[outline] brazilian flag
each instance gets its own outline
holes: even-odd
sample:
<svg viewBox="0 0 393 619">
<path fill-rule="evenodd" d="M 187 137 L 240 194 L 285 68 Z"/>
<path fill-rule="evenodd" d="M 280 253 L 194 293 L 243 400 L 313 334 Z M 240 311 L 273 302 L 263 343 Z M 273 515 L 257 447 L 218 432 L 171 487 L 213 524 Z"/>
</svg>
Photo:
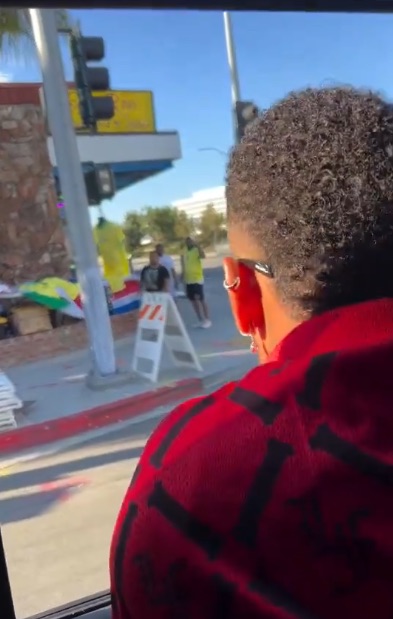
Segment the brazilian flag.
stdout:
<svg viewBox="0 0 393 619">
<path fill-rule="evenodd" d="M 58 284 L 59 280 L 56 278 L 47 278 L 40 281 L 24 284 L 20 286 L 20 290 L 23 294 L 23 296 L 31 301 L 44 306 L 51 310 L 61 310 L 69 305 L 69 301 L 61 296 L 57 291 Z"/>
</svg>

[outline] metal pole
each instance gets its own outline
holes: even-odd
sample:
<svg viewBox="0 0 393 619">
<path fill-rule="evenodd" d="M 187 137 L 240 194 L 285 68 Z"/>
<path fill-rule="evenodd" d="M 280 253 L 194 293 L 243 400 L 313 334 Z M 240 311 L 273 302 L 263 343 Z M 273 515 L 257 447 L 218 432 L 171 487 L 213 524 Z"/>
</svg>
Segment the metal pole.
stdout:
<svg viewBox="0 0 393 619">
<path fill-rule="evenodd" d="M 234 140 L 236 144 L 238 141 L 238 132 L 236 112 L 236 102 L 241 100 L 238 69 L 237 64 L 236 53 L 233 34 L 230 12 L 223 12 L 225 38 L 226 44 L 228 63 L 230 71 L 231 85 L 232 108 L 233 120 Z"/>
<path fill-rule="evenodd" d="M 64 198 L 67 220 L 67 226 L 75 258 L 78 281 L 81 287 L 83 306 L 91 347 L 93 365 L 92 374 L 101 377 L 117 374 L 113 338 L 102 278 L 99 269 L 88 209 L 88 202 L 75 134 L 72 122 L 56 26 L 55 9 L 29 9 L 34 37 L 42 71 L 47 113 L 54 144 L 62 191 Z"/>
</svg>

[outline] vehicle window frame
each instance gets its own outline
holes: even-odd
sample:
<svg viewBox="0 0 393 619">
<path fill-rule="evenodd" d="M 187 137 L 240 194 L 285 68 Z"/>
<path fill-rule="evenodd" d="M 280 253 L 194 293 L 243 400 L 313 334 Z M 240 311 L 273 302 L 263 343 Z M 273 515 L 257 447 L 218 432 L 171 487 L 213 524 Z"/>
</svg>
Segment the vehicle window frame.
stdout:
<svg viewBox="0 0 393 619">
<path fill-rule="evenodd" d="M 111 609 L 111 598 L 109 590 L 104 592 L 97 593 L 82 599 L 35 615 L 28 619 L 71 619 L 69 618 L 76 619 L 89 615 L 89 619 L 110 619 L 110 615 L 108 613 Z"/>
<path fill-rule="evenodd" d="M 0 597 L 3 615 L 3 619 L 16 619 L 15 609 L 14 606 L 10 581 L 8 571 L 6 559 L 6 555 L 0 526 Z"/>
<path fill-rule="evenodd" d="M 393 13 L 393 0 L 249 0 L 245 0 L 241 3 L 235 0 L 192 0 L 188 2 L 182 0 L 121 0 L 117 0 L 116 8 L 128 8 L 132 9 L 147 8 L 154 10 L 175 9 L 230 11 L 312 12 L 321 13 L 375 13 L 388 14 Z M 89 615 L 89 619 L 110 619 L 111 614 L 110 593 L 108 592 L 98 593 L 78 601 L 69 603 L 61 607 L 43 612 L 28 619 L 75 619 Z M 15 612 L 12 594 L 12 589 L 7 568 L 6 555 L 0 525 L 0 595 L 2 615 L 1 619 L 18 619 Z M 68 2 L 68 9 L 82 8 L 73 0 Z M 99 1 L 92 8 L 107 8 L 106 4 Z M 47 8 L 56 8 L 58 5 L 52 6 L 48 1 Z M 22 1 L 20 7 L 30 7 Z"/>
</svg>

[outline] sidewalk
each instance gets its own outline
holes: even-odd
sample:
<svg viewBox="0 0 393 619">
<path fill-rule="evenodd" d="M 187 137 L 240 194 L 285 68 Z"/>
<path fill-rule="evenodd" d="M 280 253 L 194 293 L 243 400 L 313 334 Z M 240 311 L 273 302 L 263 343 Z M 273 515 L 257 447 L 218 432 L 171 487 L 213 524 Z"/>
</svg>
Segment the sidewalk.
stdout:
<svg viewBox="0 0 393 619">
<path fill-rule="evenodd" d="M 92 391 L 86 387 L 85 380 L 89 367 L 88 354 L 84 351 L 10 369 L 7 373 L 15 386 L 19 397 L 26 402 L 32 402 L 25 413 L 18 416 L 18 429 L 0 435 L 0 457 L 14 452 L 66 438 L 73 435 L 115 423 L 144 413 L 160 406 L 178 402 L 208 390 L 213 390 L 218 383 L 239 377 L 256 364 L 255 360 L 249 353 L 247 340 L 237 335 L 227 305 L 222 303 L 222 292 L 215 287 L 212 281 L 210 295 L 212 308 L 213 328 L 209 330 L 197 329 L 189 331 L 203 368 L 202 374 L 174 368 L 165 350 L 158 384 L 153 384 L 139 377 L 131 378 L 129 384 L 104 391 Z M 116 352 L 119 368 L 124 369 L 130 368 L 134 342 L 134 336 L 117 342 Z M 185 323 L 189 325 L 194 321 L 189 303 L 185 300 L 178 305 Z"/>
</svg>

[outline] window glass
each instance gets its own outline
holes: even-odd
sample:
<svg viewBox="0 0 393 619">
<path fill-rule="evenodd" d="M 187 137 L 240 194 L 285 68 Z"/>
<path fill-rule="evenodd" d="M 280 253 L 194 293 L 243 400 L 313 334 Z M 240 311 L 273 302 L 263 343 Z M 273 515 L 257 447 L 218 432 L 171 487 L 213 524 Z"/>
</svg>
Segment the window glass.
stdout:
<svg viewBox="0 0 393 619">
<path fill-rule="evenodd" d="M 191 395 L 173 388 L 174 383 L 199 376 L 197 365 L 190 370 L 175 366 L 165 351 L 156 374 L 147 368 L 144 378 L 130 373 L 135 342 L 136 316 L 140 301 L 139 275 L 157 244 L 164 246 L 159 258 L 169 271 L 168 294 L 173 298 L 205 376 L 230 370 L 242 374 L 251 366 L 246 341 L 236 333 L 222 282 L 221 260 L 228 250 L 224 180 L 227 154 L 237 136 L 233 126 L 232 97 L 264 109 L 291 91 L 308 86 L 346 84 L 378 90 L 391 97 L 391 39 L 393 16 L 380 15 L 238 12 L 225 22 L 221 11 L 81 10 L 58 15 L 60 52 L 68 85 L 68 102 L 88 195 L 81 204 L 67 198 L 80 196 L 60 168 L 70 165 L 50 121 L 53 97 L 42 98 L 40 64 L 29 34 L 28 14 L 16 9 L 4 19 L 3 30 L 13 35 L 1 42 L 2 66 L 0 77 L 0 184 L 3 190 L 0 262 L 0 393 L 8 394 L 0 411 L 0 519 L 18 619 L 106 590 L 109 585 L 108 559 L 111 536 L 119 507 L 147 438 L 158 423 L 177 402 Z M 108 67 L 112 92 L 100 91 L 96 99 L 113 96 L 113 117 L 99 120 L 93 132 L 82 123 L 91 120 L 92 107 L 80 107 L 72 60 L 67 26 L 78 24 L 84 37 L 103 37 L 106 53 L 99 66 Z M 199 329 L 193 329 L 195 318 L 181 277 L 185 238 L 194 237 L 206 256 L 202 268 L 194 263 L 194 293 L 203 289 L 210 313 Z M 108 325 L 103 318 L 110 312 L 118 376 L 107 383 L 90 370 L 114 369 Z M 111 226 L 105 251 L 95 262 L 94 250 L 103 228 Z M 83 227 L 88 202 L 91 227 Z M 94 344 L 89 343 L 86 321 L 90 324 Z M 227 48 L 230 42 L 234 51 L 228 59 Z"/>
</svg>

